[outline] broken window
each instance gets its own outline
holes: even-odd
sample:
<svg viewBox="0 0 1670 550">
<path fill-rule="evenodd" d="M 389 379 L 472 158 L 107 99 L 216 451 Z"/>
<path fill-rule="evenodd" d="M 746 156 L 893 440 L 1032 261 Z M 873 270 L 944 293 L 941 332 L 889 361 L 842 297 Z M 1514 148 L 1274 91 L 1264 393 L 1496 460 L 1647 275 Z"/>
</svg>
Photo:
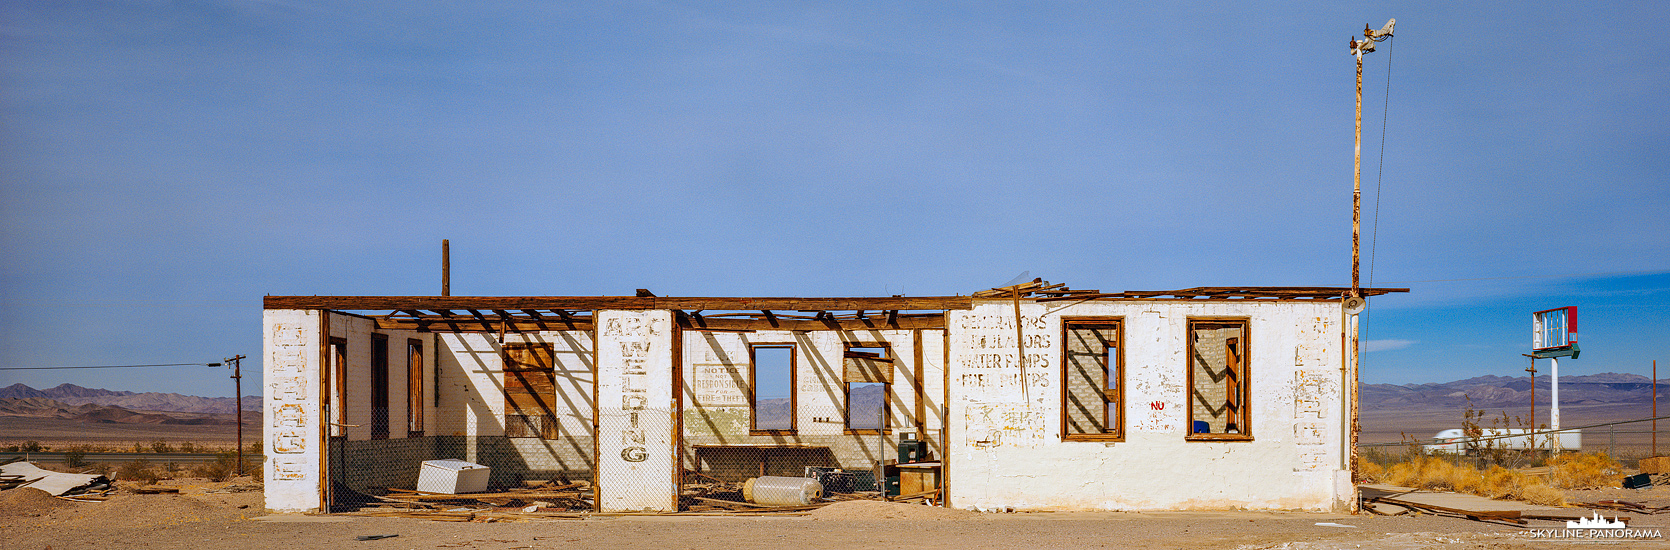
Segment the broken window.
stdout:
<svg viewBox="0 0 1670 550">
<path fill-rule="evenodd" d="M 1113 441 L 1122 440 L 1124 432 L 1123 368 L 1120 351 L 1121 332 L 1119 319 L 1063 319 L 1065 358 L 1063 362 L 1064 440 Z"/>
<path fill-rule="evenodd" d="M 348 426 L 347 407 L 348 390 L 347 385 L 347 340 L 342 338 L 330 338 L 329 354 L 332 389 L 330 406 L 331 412 L 331 426 L 329 432 L 331 436 L 341 437 L 346 435 Z"/>
<path fill-rule="evenodd" d="M 755 432 L 793 432 L 795 428 L 795 371 L 796 359 L 795 346 L 791 344 L 762 344 L 750 346 L 750 390 L 751 430 Z"/>
<path fill-rule="evenodd" d="M 1190 388 L 1188 438 L 1198 440 L 1248 440 L 1252 438 L 1249 417 L 1249 382 L 1247 368 L 1248 322 L 1244 320 L 1192 320 L 1188 321 L 1189 384 Z"/>
<path fill-rule="evenodd" d="M 558 423 L 554 410 L 555 388 L 554 355 L 552 345 L 547 343 L 506 343 L 503 350 L 505 421 L 505 432 L 507 437 L 553 439 L 558 438 Z"/>
<path fill-rule="evenodd" d="M 887 344 L 856 344 L 848 343 L 843 354 L 845 393 L 845 429 L 847 433 L 871 434 L 883 432 L 887 427 L 888 404 L 890 384 L 893 378 L 894 360 Z"/>
<path fill-rule="evenodd" d="M 387 335 L 372 333 L 371 338 L 371 367 L 372 401 L 371 439 L 388 439 L 390 431 L 389 389 L 389 359 Z"/>
<path fill-rule="evenodd" d="M 422 347 L 422 341 L 418 339 L 408 339 L 407 344 L 407 401 L 408 437 L 420 437 L 424 435 L 424 405 L 423 401 L 424 389 L 424 377 Z"/>
</svg>

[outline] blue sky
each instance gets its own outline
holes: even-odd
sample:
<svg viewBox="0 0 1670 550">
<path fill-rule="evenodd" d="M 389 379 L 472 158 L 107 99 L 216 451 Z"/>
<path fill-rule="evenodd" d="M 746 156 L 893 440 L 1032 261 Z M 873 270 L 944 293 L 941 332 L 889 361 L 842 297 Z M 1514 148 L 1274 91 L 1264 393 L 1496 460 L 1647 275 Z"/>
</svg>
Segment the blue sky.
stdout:
<svg viewBox="0 0 1670 550">
<path fill-rule="evenodd" d="M 960 295 L 1006 282 L 1021 270 L 1075 287 L 1133 291 L 1197 286 L 1348 284 L 1353 64 L 1346 42 L 1364 26 L 1398 17 L 1396 38 L 1367 57 L 1364 118 L 1365 258 L 1373 242 L 1374 280 L 1415 290 L 1375 301 L 1365 336 L 1387 350 L 1365 353 L 1364 381 L 1407 383 L 1522 372 L 1531 310 L 1579 305 L 1586 353 L 1561 373 L 1644 372 L 1665 351 L 1670 279 L 1668 52 L 1651 44 L 1670 7 L 1662 3 L 1296 3 L 1279 9 L 1243 3 L 811 3 L 583 2 L 441 5 L 408 3 L 77 1 L 9 2 L 0 12 L 0 364 L 26 366 L 207 362 L 238 353 L 259 357 L 261 295 L 438 294 L 439 240 L 452 239 L 454 295 L 617 295 L 648 287 L 663 295 Z M 0 382 L 231 395 L 220 371 L 158 369 L 138 371 L 0 371 Z"/>
</svg>

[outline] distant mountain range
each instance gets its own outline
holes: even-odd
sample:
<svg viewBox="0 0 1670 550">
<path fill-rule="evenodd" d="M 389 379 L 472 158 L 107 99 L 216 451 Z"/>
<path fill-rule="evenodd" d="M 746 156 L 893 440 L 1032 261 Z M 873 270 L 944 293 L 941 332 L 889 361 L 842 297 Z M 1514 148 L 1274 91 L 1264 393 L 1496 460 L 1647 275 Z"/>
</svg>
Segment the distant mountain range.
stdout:
<svg viewBox="0 0 1670 550">
<path fill-rule="evenodd" d="M 83 387 L 71 384 L 64 384 L 44 390 L 38 390 L 20 383 L 0 388 L 0 399 L 48 399 L 72 406 L 91 404 L 116 407 L 128 410 L 231 414 L 237 407 L 235 397 L 204 397 L 170 393 L 118 391 Z M 261 396 L 244 396 L 243 409 L 247 411 L 261 411 L 262 400 Z"/>
<path fill-rule="evenodd" d="M 1477 409 L 1530 406 L 1532 393 L 1530 378 L 1488 375 L 1444 383 L 1394 385 L 1388 384 L 1363 384 L 1360 389 L 1361 407 L 1370 410 L 1416 410 L 1438 408 L 1465 408 L 1469 402 Z M 1560 377 L 1560 401 L 1561 405 L 1650 404 L 1652 395 L 1652 379 L 1634 374 L 1602 373 L 1590 375 Z M 1538 376 L 1536 382 L 1536 399 L 1539 406 L 1546 405 L 1551 395 L 1551 376 Z M 1663 404 L 1670 405 L 1670 379 L 1659 381 L 1659 398 Z"/>
<path fill-rule="evenodd" d="M 233 425 L 236 421 L 230 413 L 208 413 L 137 411 L 115 406 L 87 403 L 79 405 L 71 405 L 52 399 L 40 397 L 22 398 L 0 398 L 0 417 L 56 418 L 81 422 L 108 424 L 216 425 Z M 259 414 L 253 411 L 245 411 L 246 422 L 259 422 Z"/>
</svg>

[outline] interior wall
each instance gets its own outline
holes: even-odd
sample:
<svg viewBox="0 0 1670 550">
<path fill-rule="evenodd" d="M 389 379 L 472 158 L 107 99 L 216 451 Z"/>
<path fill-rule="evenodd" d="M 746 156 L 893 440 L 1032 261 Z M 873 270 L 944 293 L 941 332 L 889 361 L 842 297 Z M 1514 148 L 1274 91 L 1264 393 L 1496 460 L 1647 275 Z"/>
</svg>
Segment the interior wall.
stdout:
<svg viewBox="0 0 1670 550">
<path fill-rule="evenodd" d="M 806 446 L 814 449 L 762 459 L 738 450 L 734 466 L 747 469 L 750 460 L 767 460 L 781 465 L 784 475 L 804 464 L 866 470 L 876 461 L 895 459 L 898 432 L 916 432 L 916 398 L 912 380 L 916 373 L 916 352 L 913 330 L 886 330 L 878 331 L 757 331 L 748 333 L 685 331 L 682 362 L 683 398 L 684 464 L 689 470 L 706 471 L 725 467 L 715 445 L 740 449 L 780 446 Z M 792 344 L 796 346 L 794 433 L 749 434 L 753 412 L 748 402 L 750 376 L 749 348 L 750 344 Z M 893 381 L 888 390 L 888 430 L 884 433 L 847 433 L 844 414 L 847 404 L 843 358 L 846 343 L 887 343 L 894 361 Z M 943 393 L 943 335 L 938 331 L 923 331 L 923 387 L 928 428 L 938 430 L 941 426 L 939 409 Z M 710 448 L 697 454 L 696 447 Z"/>
<path fill-rule="evenodd" d="M 433 335 L 414 331 L 377 329 L 374 319 L 336 312 L 330 312 L 330 337 L 347 339 L 347 374 L 346 435 L 349 441 L 363 441 L 372 439 L 373 412 L 372 407 L 372 333 L 386 336 L 388 344 L 388 405 L 389 439 L 408 438 L 408 400 L 409 392 L 406 351 L 407 339 L 423 340 L 426 355 L 432 354 L 428 350 L 433 349 Z M 430 433 L 429 419 L 433 417 L 433 399 L 426 399 L 425 432 Z M 423 386 L 427 398 L 433 395 L 433 374 Z"/>
<path fill-rule="evenodd" d="M 593 334 L 589 331 L 552 331 L 506 335 L 504 343 L 538 343 L 551 345 L 555 386 L 552 412 L 559 422 L 557 439 L 527 438 L 504 438 L 506 406 L 504 396 L 503 347 L 494 335 L 482 333 L 442 333 L 436 335 L 437 406 L 426 424 L 435 434 L 468 437 L 461 459 L 480 461 L 489 450 L 477 437 L 503 438 L 527 468 L 540 471 L 591 472 L 595 469 L 593 431 L 595 376 Z"/>
</svg>

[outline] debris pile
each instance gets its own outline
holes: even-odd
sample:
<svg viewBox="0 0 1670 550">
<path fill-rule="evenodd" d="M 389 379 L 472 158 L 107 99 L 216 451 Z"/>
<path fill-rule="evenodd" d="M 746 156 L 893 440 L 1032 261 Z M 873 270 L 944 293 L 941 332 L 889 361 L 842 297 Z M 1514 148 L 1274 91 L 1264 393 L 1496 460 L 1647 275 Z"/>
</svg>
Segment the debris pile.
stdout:
<svg viewBox="0 0 1670 550">
<path fill-rule="evenodd" d="M 536 482 L 525 488 L 502 490 L 494 492 L 456 494 L 428 492 L 397 488 L 386 488 L 387 494 L 371 497 L 382 502 L 381 506 L 362 508 L 348 514 L 384 517 L 418 517 L 444 521 L 476 521 L 489 522 L 520 517 L 579 517 L 578 513 L 593 509 L 591 484 L 588 480 L 569 483 Z"/>
<path fill-rule="evenodd" d="M 70 473 L 56 472 L 42 469 L 29 462 L 18 459 L 13 459 L 0 464 L 0 490 L 23 488 L 37 489 L 51 496 L 72 500 L 85 501 L 103 501 L 114 489 L 114 482 L 103 475 L 91 473 Z"/>
</svg>

